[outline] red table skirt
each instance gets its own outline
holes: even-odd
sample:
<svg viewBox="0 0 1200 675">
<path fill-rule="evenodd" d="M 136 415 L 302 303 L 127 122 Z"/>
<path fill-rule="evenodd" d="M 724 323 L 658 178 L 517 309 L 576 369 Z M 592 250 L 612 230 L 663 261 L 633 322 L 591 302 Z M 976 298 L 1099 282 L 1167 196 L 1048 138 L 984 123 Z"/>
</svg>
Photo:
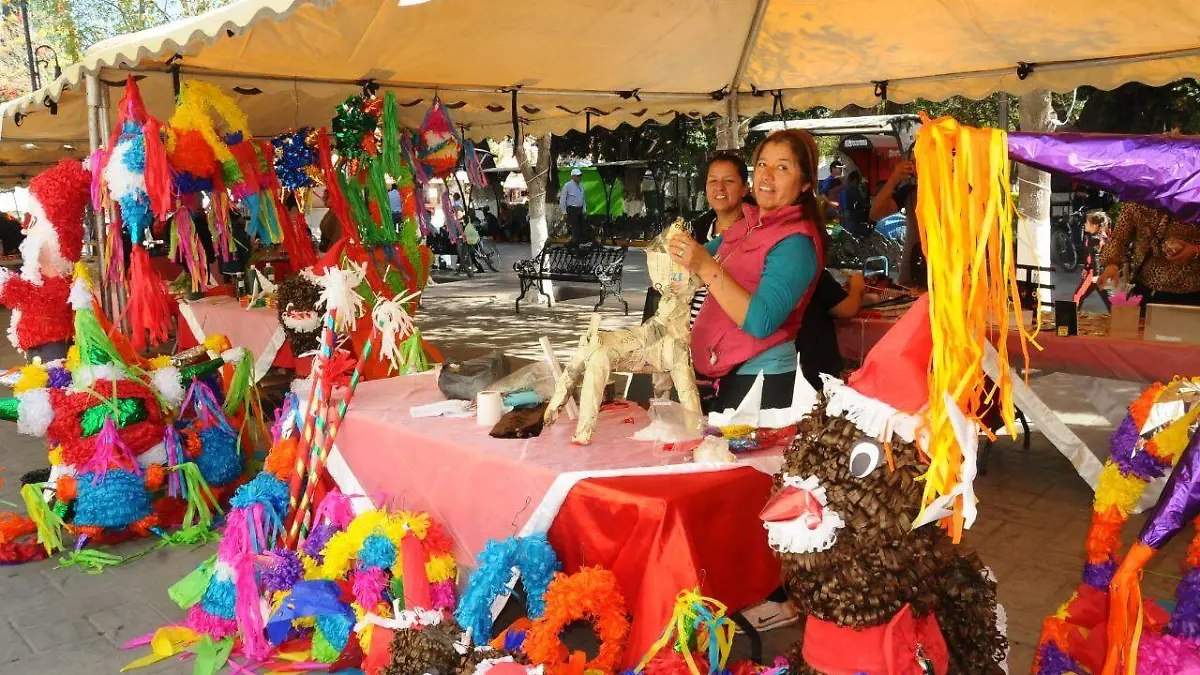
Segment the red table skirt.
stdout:
<svg viewBox="0 0 1200 675">
<path fill-rule="evenodd" d="M 662 476 L 631 476 L 583 480 L 573 487 L 547 535 L 568 573 L 595 564 L 615 572 L 634 620 L 624 666 L 633 668 L 661 634 L 669 620 L 678 591 L 696 588 L 728 606 L 730 612 L 738 611 L 761 601 L 781 584 L 780 563 L 767 546 L 767 534 L 758 517 L 770 494 L 772 477 L 749 467 L 730 471 Z"/>
</svg>

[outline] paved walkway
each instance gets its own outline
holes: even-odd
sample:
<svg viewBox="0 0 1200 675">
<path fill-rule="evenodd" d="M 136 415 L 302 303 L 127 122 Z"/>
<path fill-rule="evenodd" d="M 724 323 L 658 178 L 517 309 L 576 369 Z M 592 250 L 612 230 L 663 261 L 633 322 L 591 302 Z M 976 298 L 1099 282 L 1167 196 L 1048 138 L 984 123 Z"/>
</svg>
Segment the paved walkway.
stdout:
<svg viewBox="0 0 1200 675">
<path fill-rule="evenodd" d="M 57 570 L 53 561 L 0 569 L 0 674 L 113 673 L 146 650 L 119 652 L 118 645 L 183 616 L 166 596 L 166 588 L 211 553 L 208 548 L 161 550 L 95 577 L 75 570 Z M 1091 502 L 1090 492 L 1068 464 L 1039 434 L 1028 451 L 1002 437 L 991 457 L 989 474 L 979 479 L 980 519 L 963 544 L 977 549 L 999 578 L 1001 600 L 1009 612 L 1013 673 L 1028 671 L 1042 618 L 1068 598 L 1079 577 Z M 538 357 L 537 336 L 548 335 L 562 357 L 572 350 L 597 298 L 590 290 L 562 289 L 567 299 L 551 308 L 530 303 L 519 317 L 512 312 L 517 280 L 511 271 L 430 287 L 420 319 L 425 335 L 451 355 L 466 355 L 488 348 L 505 348 L 508 352 Z M 0 423 L 0 479 L 0 507 L 13 509 L 22 472 L 45 464 L 45 450 L 40 440 L 18 435 L 13 424 Z M 631 306 L 628 318 L 610 301 L 603 310 L 605 328 L 626 325 L 639 319 L 647 281 L 643 253 L 631 250 L 626 270 L 625 295 Z M 1186 540 L 1155 558 L 1146 577 L 1147 594 L 1172 594 L 1174 581 L 1165 575 L 1176 575 Z M 1064 381 L 1050 405 L 1075 415 L 1075 429 L 1094 443 L 1103 443 L 1104 430 L 1087 426 L 1095 422 Z M 786 629 L 767 634 L 767 654 L 784 653 L 796 635 Z M 139 672 L 189 673 L 190 665 L 171 660 Z M 0 368 L 19 364 L 19 357 L 5 342 L 0 351 Z M 528 248 L 502 245 L 506 268 Z M 145 542 L 119 546 L 115 552 L 129 553 L 144 549 Z M 746 655 L 745 638 L 739 638 L 735 650 Z M 7 325 L 7 312 L 2 312 L 0 324 Z"/>
</svg>

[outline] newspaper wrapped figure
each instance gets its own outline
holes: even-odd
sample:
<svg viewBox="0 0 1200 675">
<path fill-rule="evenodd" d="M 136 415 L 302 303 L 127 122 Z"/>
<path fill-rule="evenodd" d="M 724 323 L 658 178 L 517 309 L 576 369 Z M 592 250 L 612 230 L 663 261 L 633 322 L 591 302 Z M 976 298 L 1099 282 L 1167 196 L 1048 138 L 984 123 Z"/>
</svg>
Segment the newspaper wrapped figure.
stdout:
<svg viewBox="0 0 1200 675">
<path fill-rule="evenodd" d="M 675 233 L 688 231 L 683 219 L 678 219 L 653 240 L 646 250 L 648 271 L 655 288 L 661 292 L 662 298 L 654 316 L 640 326 L 616 331 L 598 331 L 599 315 L 595 315 L 590 330 L 581 338 L 579 347 L 559 378 L 545 413 L 545 424 L 552 424 L 575 387 L 581 385 L 579 418 L 572 441 L 577 444 L 589 444 L 592 439 L 605 388 L 613 370 L 653 375 L 655 397 L 666 398 L 672 386 L 677 391 L 680 404 L 691 410 L 700 412 L 700 400 L 690 355 L 689 313 L 691 300 L 700 283 L 699 279 L 671 260 L 667 251 L 667 243 Z"/>
</svg>

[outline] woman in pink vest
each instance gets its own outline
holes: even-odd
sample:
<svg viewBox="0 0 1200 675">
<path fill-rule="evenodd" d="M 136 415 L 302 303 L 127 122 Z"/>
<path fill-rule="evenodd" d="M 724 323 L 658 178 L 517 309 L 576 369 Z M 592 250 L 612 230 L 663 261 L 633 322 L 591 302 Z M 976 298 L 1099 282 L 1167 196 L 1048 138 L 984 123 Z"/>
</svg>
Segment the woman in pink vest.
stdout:
<svg viewBox="0 0 1200 675">
<path fill-rule="evenodd" d="M 703 247 L 688 235 L 679 235 L 670 242 L 673 259 L 700 277 L 708 292 L 692 330 L 692 358 L 699 378 L 713 381 L 717 395 L 705 403 L 706 411 L 737 407 L 759 373 L 764 374 L 763 408 L 787 407 L 791 401 L 796 371 L 796 336 L 816 279 L 824 266 L 823 223 L 815 191 L 818 153 L 814 138 L 801 130 L 782 130 L 771 135 L 760 144 L 754 154 L 753 194 L 759 206 L 743 205 L 745 217 Z"/>
</svg>

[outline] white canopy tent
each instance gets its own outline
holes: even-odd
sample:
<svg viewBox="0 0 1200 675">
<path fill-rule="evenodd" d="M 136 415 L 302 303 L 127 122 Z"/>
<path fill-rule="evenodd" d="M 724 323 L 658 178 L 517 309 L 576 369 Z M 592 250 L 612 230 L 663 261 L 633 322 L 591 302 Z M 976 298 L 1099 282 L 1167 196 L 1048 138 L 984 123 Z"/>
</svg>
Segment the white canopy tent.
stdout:
<svg viewBox="0 0 1200 675">
<path fill-rule="evenodd" d="M 1157 85 L 1200 73 L 1200 2 L 1165 0 L 1150 13 L 1136 0 L 1058 0 L 912 0 L 902 3 L 855 0 L 820 4 L 807 0 L 439 0 L 403 8 L 394 0 L 242 0 L 199 16 L 98 43 L 48 87 L 0 107 L 0 141 L 36 139 L 79 147 L 88 134 L 85 83 L 89 76 L 117 86 L 128 72 L 137 75 L 152 115 L 169 117 L 173 99 L 172 72 L 213 81 L 236 94 L 256 134 L 270 137 L 290 127 L 327 124 L 335 104 L 369 80 L 397 92 L 403 124 L 416 125 L 436 92 L 473 139 L 511 135 L 514 97 L 523 132 L 535 134 L 671 118 L 674 114 L 753 113 L 780 104 L 790 107 L 868 105 L 879 100 L 941 99 L 956 93 L 978 98 L 999 90 L 1015 94 L 1035 89 L 1065 90 L 1084 83 L 1106 89 L 1134 80 Z"/>
</svg>

